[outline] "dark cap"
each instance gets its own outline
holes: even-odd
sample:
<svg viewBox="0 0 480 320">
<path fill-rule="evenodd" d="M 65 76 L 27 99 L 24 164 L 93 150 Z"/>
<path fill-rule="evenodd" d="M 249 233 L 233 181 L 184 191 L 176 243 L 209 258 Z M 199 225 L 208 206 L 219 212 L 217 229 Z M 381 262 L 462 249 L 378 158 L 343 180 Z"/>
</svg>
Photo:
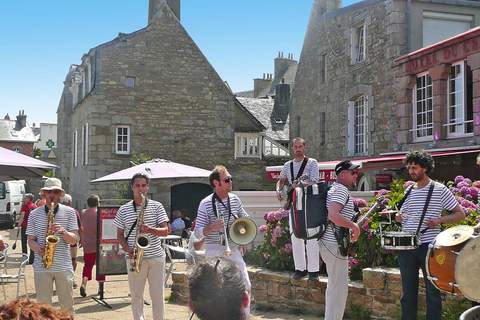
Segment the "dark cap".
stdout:
<svg viewBox="0 0 480 320">
<path fill-rule="evenodd" d="M 344 160 L 336 165 L 335 167 L 335 171 L 336 175 L 339 175 L 342 171 L 346 170 L 350 170 L 357 169 L 361 166 L 357 164 L 353 164 L 350 160 Z"/>
</svg>

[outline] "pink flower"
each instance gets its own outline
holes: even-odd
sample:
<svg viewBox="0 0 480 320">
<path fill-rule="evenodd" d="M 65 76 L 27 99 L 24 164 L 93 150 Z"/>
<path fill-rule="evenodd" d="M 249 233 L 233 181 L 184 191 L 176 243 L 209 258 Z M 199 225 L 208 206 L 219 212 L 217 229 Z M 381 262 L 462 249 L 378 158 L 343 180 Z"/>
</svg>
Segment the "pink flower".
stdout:
<svg viewBox="0 0 480 320">
<path fill-rule="evenodd" d="M 478 180 L 472 183 L 472 185 L 473 187 L 478 188 L 480 189 L 480 180 Z"/>
<path fill-rule="evenodd" d="M 383 189 L 379 189 L 381 190 L 376 191 L 375 195 L 380 196 L 384 196 L 389 193 L 389 190 Z"/>
<path fill-rule="evenodd" d="M 283 232 L 282 228 L 280 227 L 282 226 L 277 225 L 273 230 L 272 235 L 274 236 L 272 237 L 278 238 L 282 236 Z"/>
<path fill-rule="evenodd" d="M 268 222 L 274 222 L 276 221 L 275 216 L 275 212 L 268 212 L 264 215 L 264 219 Z"/>
<path fill-rule="evenodd" d="M 265 233 L 267 230 L 267 226 L 265 225 L 261 225 L 258 230 L 259 230 L 260 233 Z"/>
<path fill-rule="evenodd" d="M 356 259 L 352 257 L 349 257 L 349 266 L 350 268 L 355 266 L 359 264 L 359 261 Z"/>
<path fill-rule="evenodd" d="M 289 213 L 289 211 L 287 210 L 281 209 L 279 210 L 274 213 L 275 217 L 275 218 L 277 221 L 281 221 L 283 219 L 288 217 Z"/>
<path fill-rule="evenodd" d="M 466 181 L 464 180 L 462 181 L 457 184 L 457 188 L 463 189 L 461 188 L 465 187 L 469 187 L 471 185 Z"/>
<path fill-rule="evenodd" d="M 455 184 L 457 184 L 461 182 L 465 179 L 463 176 L 459 175 L 457 176 L 456 176 L 454 180 Z"/>
</svg>

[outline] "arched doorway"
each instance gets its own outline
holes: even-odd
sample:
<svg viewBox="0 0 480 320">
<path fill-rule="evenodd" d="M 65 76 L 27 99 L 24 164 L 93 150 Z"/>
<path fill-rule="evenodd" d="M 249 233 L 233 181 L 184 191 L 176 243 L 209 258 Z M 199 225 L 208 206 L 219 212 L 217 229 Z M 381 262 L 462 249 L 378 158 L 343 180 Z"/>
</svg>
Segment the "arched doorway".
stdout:
<svg viewBox="0 0 480 320">
<path fill-rule="evenodd" d="M 202 183 L 183 183 L 171 187 L 171 211 L 178 210 L 185 211 L 186 215 L 192 220 L 196 217 L 197 213 L 198 206 L 201 200 L 209 194 L 212 193 L 212 189 L 210 185 Z"/>
</svg>

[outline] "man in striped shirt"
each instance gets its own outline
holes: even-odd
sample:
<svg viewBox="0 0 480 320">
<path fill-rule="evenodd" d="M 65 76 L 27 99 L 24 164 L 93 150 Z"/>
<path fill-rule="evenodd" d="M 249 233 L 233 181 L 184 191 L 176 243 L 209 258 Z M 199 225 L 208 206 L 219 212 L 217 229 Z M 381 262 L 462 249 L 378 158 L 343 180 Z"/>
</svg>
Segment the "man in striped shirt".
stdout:
<svg viewBox="0 0 480 320">
<path fill-rule="evenodd" d="M 52 304 L 53 288 L 54 281 L 61 308 L 73 314 L 73 280 L 74 274 L 70 256 L 70 245 L 76 244 L 79 239 L 77 219 L 73 208 L 60 204 L 60 200 L 64 193 L 61 181 L 56 178 L 47 178 L 41 191 L 45 196 L 47 204 L 37 208 L 29 214 L 26 233 L 28 237 L 28 244 L 30 248 L 35 254 L 33 266 L 35 287 L 38 302 L 47 303 Z M 44 265 L 43 259 L 48 228 L 59 238 L 53 257 L 53 263 L 51 267 L 47 269 Z M 53 205 L 54 223 L 48 226 L 48 214 Z"/>
<path fill-rule="evenodd" d="M 319 240 L 320 254 L 326 265 L 328 275 L 328 279 L 325 297 L 325 320 L 340 320 L 343 318 L 348 292 L 348 257 L 341 254 L 339 250 L 339 246 L 335 234 L 335 228 L 342 227 L 347 228 L 351 230 L 351 242 L 357 241 L 360 233 L 359 225 L 352 221 L 355 214 L 353 201 L 348 190 L 356 186 L 358 175 L 358 166 L 350 161 L 346 160 L 336 164 L 335 171 L 337 177 L 327 194 L 327 202 L 328 218 L 331 222 L 324 234 Z"/>
<path fill-rule="evenodd" d="M 276 187 L 278 201 L 284 200 L 281 191 L 287 182 L 294 188 L 301 177 L 305 177 L 304 184 L 310 184 L 317 183 L 319 179 L 319 170 L 317 160 L 305 157 L 305 149 L 306 145 L 304 139 L 298 137 L 292 140 L 292 147 L 295 158 L 285 163 L 280 174 Z M 319 270 L 319 260 L 320 262 L 318 242 L 316 239 L 305 240 L 297 238 L 294 234 L 291 220 L 290 218 L 289 225 L 291 236 L 292 251 L 294 260 L 295 270 L 293 278 L 297 280 L 302 278 L 308 274 L 310 280 L 318 280 Z"/>
<path fill-rule="evenodd" d="M 164 301 L 164 285 L 165 253 L 163 249 L 160 237 L 164 237 L 168 235 L 169 231 L 168 226 L 168 218 L 163 206 L 160 202 L 148 199 L 144 208 L 144 220 L 141 226 L 137 220 L 142 204 L 142 194 L 146 196 L 149 190 L 149 177 L 141 173 L 137 173 L 131 178 L 131 183 L 134 199 L 128 202 L 119 208 L 113 223 L 117 228 L 117 238 L 123 250 L 128 253 L 127 265 L 129 286 L 131 297 L 132 314 L 134 320 L 145 320 L 143 307 L 144 303 L 143 296 L 146 282 L 148 279 L 150 296 L 152 301 L 153 320 L 162 320 L 165 318 Z M 139 233 L 142 233 L 149 238 L 149 246 L 144 251 L 143 259 L 139 273 L 131 270 L 131 261 L 136 243 L 136 232 L 139 227 Z"/>
<path fill-rule="evenodd" d="M 197 215 L 194 233 L 197 244 L 195 248 L 198 248 L 198 243 L 203 243 L 205 246 L 205 255 L 208 257 L 223 257 L 225 253 L 227 241 L 232 253 L 226 257 L 237 265 L 242 273 L 244 278 L 247 290 L 250 292 L 251 285 L 245 263 L 241 254 L 239 247 L 228 238 L 229 229 L 236 218 L 248 216 L 242 205 L 240 199 L 234 194 L 230 193 L 232 190 L 232 177 L 228 171 L 224 166 L 216 166 L 209 176 L 210 184 L 214 189 L 214 193 L 209 195 L 200 202 Z"/>
<path fill-rule="evenodd" d="M 422 269 L 426 288 L 427 320 L 441 320 L 442 304 L 440 293 L 427 278 L 425 263 L 428 246 L 441 231 L 440 225 L 444 223 L 452 223 L 465 219 L 465 214 L 454 196 L 445 185 L 430 179 L 429 175 L 434 167 L 434 161 L 431 155 L 425 152 L 413 151 L 406 155 L 407 168 L 411 179 L 415 182 L 401 209 L 401 214 L 396 215 L 396 220 L 402 223 L 402 231 L 415 234 L 419 226 L 429 190 L 433 186 L 431 198 L 426 211 L 424 219 L 420 227 L 420 235 L 421 245 L 416 249 L 400 251 L 398 258 L 402 281 L 403 294 L 401 299 L 402 309 L 402 320 L 416 319 L 418 299 L 419 269 Z M 447 209 L 451 214 L 442 216 L 441 212 Z"/>
</svg>

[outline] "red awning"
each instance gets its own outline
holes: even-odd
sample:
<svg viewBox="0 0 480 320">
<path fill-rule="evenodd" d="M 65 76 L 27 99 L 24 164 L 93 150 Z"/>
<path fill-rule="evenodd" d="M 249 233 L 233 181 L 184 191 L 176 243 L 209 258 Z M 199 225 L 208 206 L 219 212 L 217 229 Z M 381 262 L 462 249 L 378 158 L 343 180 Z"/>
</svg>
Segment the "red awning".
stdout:
<svg viewBox="0 0 480 320">
<path fill-rule="evenodd" d="M 406 152 L 401 154 L 386 155 L 373 157 L 356 158 L 351 160 L 352 162 L 360 165 L 360 168 L 362 172 L 373 170 L 390 169 L 399 168 L 404 165 L 403 162 L 405 158 Z M 473 153 L 480 153 L 480 147 L 476 148 L 466 149 L 465 148 L 461 149 L 460 148 L 431 151 L 431 155 L 434 157 L 441 157 Z M 342 160 L 335 160 L 331 161 L 318 162 L 319 166 L 320 175 L 326 175 L 330 178 L 334 178 L 334 166 Z M 266 168 L 267 178 L 270 180 L 276 180 L 283 166 L 270 166 Z"/>
</svg>

